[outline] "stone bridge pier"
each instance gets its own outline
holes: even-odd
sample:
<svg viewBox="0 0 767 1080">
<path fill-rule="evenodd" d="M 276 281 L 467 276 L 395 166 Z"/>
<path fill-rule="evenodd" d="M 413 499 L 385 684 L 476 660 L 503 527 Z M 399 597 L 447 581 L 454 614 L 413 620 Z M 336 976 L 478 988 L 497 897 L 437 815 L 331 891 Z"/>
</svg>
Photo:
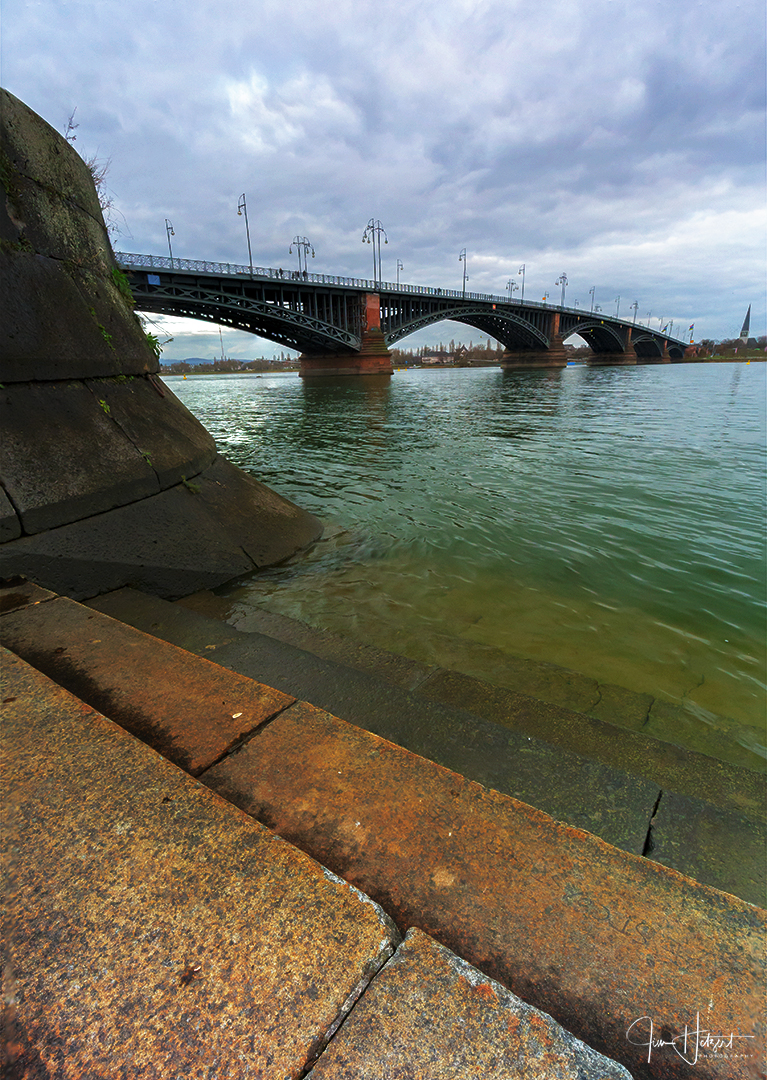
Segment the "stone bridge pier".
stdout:
<svg viewBox="0 0 767 1080">
<path fill-rule="evenodd" d="M 547 348 L 541 346 L 537 349 L 511 348 L 507 346 L 501 361 L 501 368 L 505 370 L 510 369 L 534 369 L 548 367 L 560 368 L 567 365 L 567 354 L 564 347 L 564 338 L 567 334 L 563 335 L 560 329 L 560 312 L 552 312 L 548 336 L 549 344 Z"/>
<path fill-rule="evenodd" d="M 304 352 L 300 358 L 300 377 L 307 378 L 322 376 L 365 375 L 390 375 L 394 372 L 391 357 L 381 326 L 380 305 L 380 296 L 375 293 L 365 293 L 361 301 L 361 346 L 358 352 L 345 352 L 316 354 Z"/>
</svg>

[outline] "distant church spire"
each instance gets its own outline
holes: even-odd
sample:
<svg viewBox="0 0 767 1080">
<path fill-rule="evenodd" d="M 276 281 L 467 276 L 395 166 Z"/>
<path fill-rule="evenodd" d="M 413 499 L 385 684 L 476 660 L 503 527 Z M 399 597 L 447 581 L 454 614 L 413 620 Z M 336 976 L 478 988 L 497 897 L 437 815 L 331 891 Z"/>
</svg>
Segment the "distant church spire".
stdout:
<svg viewBox="0 0 767 1080">
<path fill-rule="evenodd" d="M 749 305 L 740 334 L 740 339 L 745 342 L 747 342 L 749 337 L 750 323 L 751 305 Z"/>
</svg>

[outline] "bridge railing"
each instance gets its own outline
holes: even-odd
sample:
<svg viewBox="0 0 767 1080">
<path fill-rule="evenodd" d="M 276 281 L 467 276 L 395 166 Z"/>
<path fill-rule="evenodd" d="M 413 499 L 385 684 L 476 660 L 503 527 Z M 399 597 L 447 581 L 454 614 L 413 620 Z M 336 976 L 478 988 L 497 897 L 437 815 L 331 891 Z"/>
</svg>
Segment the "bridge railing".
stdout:
<svg viewBox="0 0 767 1080">
<path fill-rule="evenodd" d="M 238 264 L 173 258 L 162 256 L 115 252 L 115 257 L 121 268 L 132 269 L 176 271 L 238 277 L 245 276 L 253 279 L 292 283 L 298 282 L 345 287 L 371 291 L 399 292 L 404 294 L 477 301 L 514 306 L 534 307 L 596 317 L 597 313 L 578 308 L 567 308 L 536 301 L 516 299 L 510 300 L 508 296 L 470 292 L 434 287 L 429 287 L 312 273 L 301 271 Z M 682 345 L 688 344 L 681 339 L 675 339 L 659 330 L 655 331 L 636 322 L 632 323 L 600 312 L 600 320 L 624 326 L 644 329 L 651 334 Z"/>
<path fill-rule="evenodd" d="M 240 276 L 263 280 L 335 285 L 370 290 L 380 290 L 428 296 L 435 296 L 509 304 L 508 297 L 496 295 L 433 287 L 429 287 L 321 274 L 300 271 L 217 262 L 184 259 L 161 256 L 116 252 L 115 256 L 120 266 L 131 269 L 176 271 L 217 275 Z M 546 304 L 529 301 L 524 306 L 546 307 Z"/>
</svg>

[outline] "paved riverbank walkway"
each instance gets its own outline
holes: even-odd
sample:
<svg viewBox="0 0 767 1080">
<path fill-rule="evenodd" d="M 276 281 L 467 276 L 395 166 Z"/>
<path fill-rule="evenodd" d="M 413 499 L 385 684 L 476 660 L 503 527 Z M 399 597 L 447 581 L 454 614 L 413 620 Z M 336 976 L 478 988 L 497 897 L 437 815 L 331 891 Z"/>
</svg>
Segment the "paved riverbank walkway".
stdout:
<svg viewBox="0 0 767 1080">
<path fill-rule="evenodd" d="M 648 838 L 634 819 L 644 805 L 646 777 L 625 772 L 557 746 L 401 689 L 403 701 L 370 674 L 314 655 L 282 652 L 282 677 L 265 682 L 235 668 L 275 661 L 284 642 L 250 635 L 127 589 L 86 606 L 21 582 L 0 590 L 6 883 L 4 1061 L 10 1076 L 295 1077 L 496 1077 L 565 1078 L 662 1077 L 747 1078 L 764 1075 L 764 911 L 529 804 L 470 774 L 503 751 L 509 784 L 518 758 L 520 786 L 533 783 L 524 741 L 549 780 L 580 768 L 588 791 L 610 783 L 598 810 L 608 832 L 614 796 L 616 836 Z M 759 813 L 760 783 L 709 764 L 714 810 L 742 830 Z M 367 693 L 370 727 L 317 701 L 323 664 L 330 689 L 363 709 Z M 461 771 L 407 746 L 406 735 L 428 749 L 436 727 Z M 151 634 L 128 624 L 130 607 L 157 624 Z M 385 737 L 372 727 L 388 723 L 386 700 L 401 727 Z M 686 1044 L 650 1046 L 650 1021 L 660 1042 L 689 1034 Z M 166 640 L 170 623 L 189 639 L 184 649 Z M 390 669 L 403 677 L 407 663 L 391 658 Z M 727 1036 L 715 1046 L 705 1031 Z M 316 692 L 304 695 L 311 674 Z"/>
</svg>

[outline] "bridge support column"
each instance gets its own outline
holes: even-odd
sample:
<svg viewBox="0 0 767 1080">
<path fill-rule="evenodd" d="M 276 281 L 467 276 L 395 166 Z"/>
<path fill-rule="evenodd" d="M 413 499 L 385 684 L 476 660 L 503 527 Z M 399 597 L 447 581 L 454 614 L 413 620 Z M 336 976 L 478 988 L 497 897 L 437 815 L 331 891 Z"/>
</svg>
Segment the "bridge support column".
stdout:
<svg viewBox="0 0 767 1080">
<path fill-rule="evenodd" d="M 557 311 L 553 315 L 548 348 L 535 351 L 507 350 L 502 357 L 500 367 L 505 370 L 512 369 L 557 368 L 567 366 L 567 354 L 564 348 L 563 337 L 559 330 L 560 316 Z"/>
<path fill-rule="evenodd" d="M 315 355 L 304 353 L 300 358 L 300 369 L 299 374 L 301 378 L 324 376 L 355 375 L 391 375 L 393 371 L 391 356 L 380 327 L 380 297 L 376 294 L 366 294 L 363 300 L 361 349 L 356 353 L 343 353 Z"/>
<path fill-rule="evenodd" d="M 587 364 L 595 366 L 634 365 L 639 361 L 631 339 L 632 333 L 631 329 L 627 330 L 625 347 L 623 352 L 609 353 L 593 353 L 587 359 Z"/>
</svg>

